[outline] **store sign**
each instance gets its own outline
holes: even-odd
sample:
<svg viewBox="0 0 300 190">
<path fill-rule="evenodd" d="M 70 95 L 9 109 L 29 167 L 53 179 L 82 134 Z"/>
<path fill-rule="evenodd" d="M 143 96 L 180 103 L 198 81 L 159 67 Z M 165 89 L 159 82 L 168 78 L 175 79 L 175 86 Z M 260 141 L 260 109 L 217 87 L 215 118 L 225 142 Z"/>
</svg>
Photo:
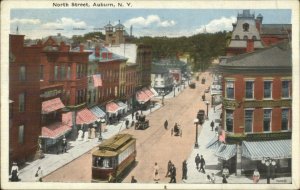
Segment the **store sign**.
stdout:
<svg viewBox="0 0 300 190">
<path fill-rule="evenodd" d="M 256 141 L 263 140 L 276 140 L 287 139 L 291 139 L 291 132 L 284 132 L 280 133 L 269 133 L 253 134 L 247 134 L 246 136 L 246 140 Z"/>
<path fill-rule="evenodd" d="M 248 108 L 253 107 L 291 107 L 291 100 L 281 100 L 277 101 L 271 100 L 265 100 L 263 101 L 245 101 L 244 103 L 244 107 Z"/>
<path fill-rule="evenodd" d="M 62 90 L 55 90 L 57 89 L 53 90 L 46 91 L 42 94 L 40 94 L 41 99 L 42 98 L 46 98 L 55 96 L 62 93 Z"/>
</svg>

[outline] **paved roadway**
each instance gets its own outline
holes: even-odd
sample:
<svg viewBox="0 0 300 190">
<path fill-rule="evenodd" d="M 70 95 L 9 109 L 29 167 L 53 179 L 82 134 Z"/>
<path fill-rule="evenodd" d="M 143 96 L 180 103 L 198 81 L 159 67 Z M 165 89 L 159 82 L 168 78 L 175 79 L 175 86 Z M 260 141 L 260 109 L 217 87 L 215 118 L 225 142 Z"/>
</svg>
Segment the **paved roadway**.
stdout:
<svg viewBox="0 0 300 190">
<path fill-rule="evenodd" d="M 174 163 L 177 169 L 177 182 L 181 183 L 181 171 L 182 161 L 190 156 L 192 152 L 195 140 L 195 126 L 193 122 L 199 109 L 204 109 L 206 112 L 206 106 L 201 97 L 205 90 L 211 83 L 211 76 L 207 73 L 200 74 L 200 79 L 206 76 L 206 82 L 204 85 L 200 84 L 201 80 L 196 81 L 196 89 L 191 89 L 187 86 L 184 91 L 174 98 L 164 100 L 165 104 L 164 106 L 147 116 L 151 126 L 145 130 L 135 130 L 131 128 L 122 132 L 132 134 L 137 140 L 137 165 L 124 180 L 123 182 L 130 182 L 131 176 L 134 175 L 138 182 L 149 183 L 153 183 L 153 171 L 154 163 L 157 162 L 160 168 L 160 172 L 161 182 L 169 182 L 169 178 L 165 178 L 167 163 L 170 159 Z M 44 177 L 43 181 L 48 182 L 91 182 L 91 150 L 77 159 L 62 167 L 45 177 Z M 171 127 L 175 126 L 174 125 L 176 121 L 182 127 L 182 137 L 171 136 Z M 163 124 L 166 119 L 168 120 L 169 124 L 168 130 L 164 129 Z M 210 101 L 210 96 L 206 93 L 206 99 Z M 201 128 L 199 126 L 199 133 L 201 132 Z"/>
</svg>

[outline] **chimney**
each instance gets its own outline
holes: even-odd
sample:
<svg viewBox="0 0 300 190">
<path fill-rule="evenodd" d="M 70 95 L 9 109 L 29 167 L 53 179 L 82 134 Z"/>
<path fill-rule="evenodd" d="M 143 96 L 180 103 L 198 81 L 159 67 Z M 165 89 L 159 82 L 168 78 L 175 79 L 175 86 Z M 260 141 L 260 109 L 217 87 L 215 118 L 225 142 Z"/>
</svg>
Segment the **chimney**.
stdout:
<svg viewBox="0 0 300 190">
<path fill-rule="evenodd" d="M 68 52 L 70 48 L 71 47 L 67 45 L 62 41 L 60 44 L 60 51 L 64 52 Z"/>
<path fill-rule="evenodd" d="M 249 53 L 254 51 L 254 40 L 252 39 L 248 39 L 247 42 L 246 53 Z"/>
<path fill-rule="evenodd" d="M 80 44 L 79 48 L 80 46 L 80 52 L 84 52 L 84 45 L 82 44 Z"/>
<path fill-rule="evenodd" d="M 99 58 L 100 56 L 100 49 L 97 45 L 95 48 L 95 57 Z"/>
<path fill-rule="evenodd" d="M 257 31 L 258 29 L 259 33 L 261 32 L 261 28 L 263 19 L 263 17 L 260 13 L 256 18 L 255 20 Z"/>
</svg>

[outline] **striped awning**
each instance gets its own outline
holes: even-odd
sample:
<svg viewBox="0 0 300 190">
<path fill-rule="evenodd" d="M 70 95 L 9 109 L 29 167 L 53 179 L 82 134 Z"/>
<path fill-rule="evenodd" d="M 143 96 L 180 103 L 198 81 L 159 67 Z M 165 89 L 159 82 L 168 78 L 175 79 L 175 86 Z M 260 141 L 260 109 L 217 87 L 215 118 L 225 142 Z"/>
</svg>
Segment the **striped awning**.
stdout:
<svg viewBox="0 0 300 190">
<path fill-rule="evenodd" d="M 233 144 L 224 144 L 222 143 L 219 147 L 215 153 L 216 156 L 223 160 L 228 160 L 234 156 L 235 156 L 237 151 L 236 146 L 235 144 L 231 145 Z"/>
<path fill-rule="evenodd" d="M 143 91 L 150 99 L 154 97 L 154 93 L 150 90 L 148 88 L 144 88 L 142 89 Z"/>
<path fill-rule="evenodd" d="M 292 143 L 290 139 L 286 140 L 282 140 L 264 141 L 252 141 L 254 142 L 243 141 L 242 146 L 242 156 L 248 158 L 252 160 L 261 160 L 264 158 L 268 157 L 274 159 L 278 159 L 291 158 L 292 156 Z"/>
<path fill-rule="evenodd" d="M 97 118 L 104 118 L 106 114 L 100 107 L 96 106 L 93 107 L 89 109 Z"/>
<path fill-rule="evenodd" d="M 150 100 L 150 97 L 143 91 L 141 90 L 137 92 L 136 95 L 136 100 L 140 103 L 144 103 Z"/>
<path fill-rule="evenodd" d="M 219 145 L 218 136 L 216 136 L 212 139 L 211 140 L 206 146 L 207 149 L 218 149 Z"/>
<path fill-rule="evenodd" d="M 127 104 L 124 103 L 120 101 L 119 101 L 117 102 L 116 102 L 119 107 L 119 110 L 123 110 L 127 108 Z"/>
<path fill-rule="evenodd" d="M 89 124 L 94 122 L 98 119 L 97 118 L 91 111 L 86 108 L 83 109 L 78 112 L 77 113 L 76 120 L 76 124 Z"/>
<path fill-rule="evenodd" d="M 47 138 L 56 139 L 60 137 L 70 131 L 73 128 L 69 125 L 67 125 L 65 124 L 60 122 L 56 122 L 56 123 L 47 126 L 43 126 L 42 128 L 42 131 L 41 138 Z"/>
<path fill-rule="evenodd" d="M 149 90 L 155 95 L 153 96 L 158 96 L 158 94 L 156 90 L 154 88 L 150 87 Z"/>
<path fill-rule="evenodd" d="M 50 100 L 44 101 L 42 103 L 42 114 L 46 114 L 57 110 L 60 109 L 61 109 L 65 107 L 64 105 L 60 99 L 61 98 L 55 98 Z"/>
<path fill-rule="evenodd" d="M 103 85 L 102 84 L 101 74 L 97 74 L 93 75 L 93 77 L 94 87 L 98 87 Z"/>
<path fill-rule="evenodd" d="M 119 109 L 119 107 L 116 103 L 112 102 L 111 102 L 107 104 L 106 105 L 106 112 L 111 113 L 117 113 Z"/>
</svg>

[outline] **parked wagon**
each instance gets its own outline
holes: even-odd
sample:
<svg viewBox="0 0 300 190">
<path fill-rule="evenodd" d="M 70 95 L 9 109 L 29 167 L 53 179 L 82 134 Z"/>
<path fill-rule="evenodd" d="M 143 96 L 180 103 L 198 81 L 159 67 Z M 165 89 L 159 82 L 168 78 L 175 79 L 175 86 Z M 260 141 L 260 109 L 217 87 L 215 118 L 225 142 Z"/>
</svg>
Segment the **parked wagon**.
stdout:
<svg viewBox="0 0 300 190">
<path fill-rule="evenodd" d="M 136 123 L 135 122 L 135 127 L 136 131 L 137 129 L 141 129 L 143 130 L 149 127 L 149 120 L 147 120 L 145 115 L 141 115 L 136 119 L 138 119 Z"/>
</svg>

